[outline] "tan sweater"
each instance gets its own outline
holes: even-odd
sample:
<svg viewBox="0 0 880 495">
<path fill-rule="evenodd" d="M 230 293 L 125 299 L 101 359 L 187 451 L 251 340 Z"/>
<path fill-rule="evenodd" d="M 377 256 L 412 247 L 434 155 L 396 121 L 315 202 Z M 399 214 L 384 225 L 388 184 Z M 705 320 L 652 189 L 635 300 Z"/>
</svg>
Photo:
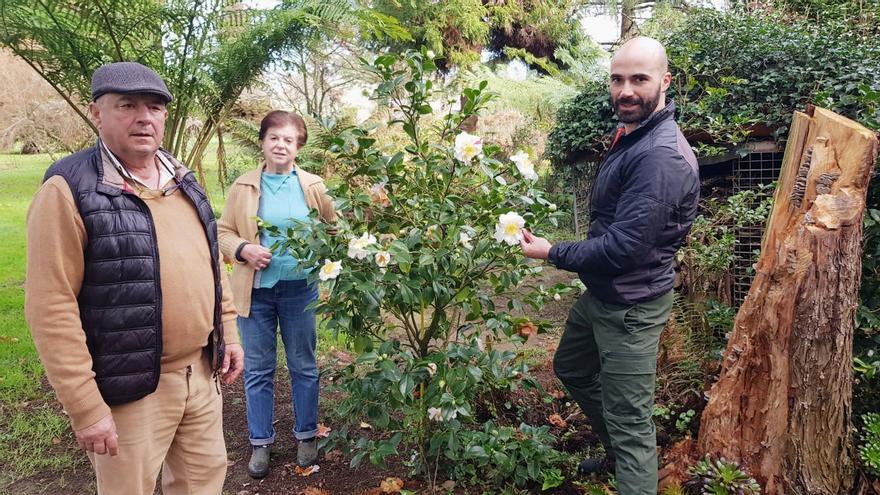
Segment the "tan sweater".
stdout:
<svg viewBox="0 0 880 495">
<path fill-rule="evenodd" d="M 37 192 L 28 212 L 27 223 L 27 274 L 25 288 L 25 313 L 37 349 L 49 379 L 76 430 L 88 427 L 111 412 L 98 391 L 79 315 L 77 299 L 84 275 L 84 250 L 87 241 L 86 232 L 68 185 L 61 176 L 52 176 Z M 195 209 L 181 191 L 172 194 L 145 200 L 151 212 L 157 233 L 162 297 L 163 347 L 161 361 L 161 372 L 177 370 L 199 359 L 213 327 L 214 285 L 208 243 Z M 227 343 L 239 343 L 234 309 L 225 271 L 221 270 L 224 335 Z"/>
<path fill-rule="evenodd" d="M 259 234 L 255 218 L 259 207 L 261 177 L 263 166 L 243 174 L 235 181 L 229 191 L 222 215 L 218 223 L 218 236 L 220 251 L 231 262 L 236 262 L 234 255 L 241 243 L 260 244 Z M 308 207 L 318 212 L 320 219 L 324 222 L 333 224 L 336 220 L 336 213 L 331 199 L 327 193 L 327 189 L 321 177 L 307 172 L 297 167 L 296 172 Z M 239 314 L 243 317 L 249 316 L 254 278 L 254 269 L 245 263 L 237 262 L 233 266 L 231 281 L 233 299 Z"/>
</svg>

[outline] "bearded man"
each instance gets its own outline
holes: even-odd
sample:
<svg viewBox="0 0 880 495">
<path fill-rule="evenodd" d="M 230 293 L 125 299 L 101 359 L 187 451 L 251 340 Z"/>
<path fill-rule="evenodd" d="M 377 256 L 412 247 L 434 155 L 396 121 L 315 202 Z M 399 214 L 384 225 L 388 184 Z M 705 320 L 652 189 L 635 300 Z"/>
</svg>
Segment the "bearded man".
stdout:
<svg viewBox="0 0 880 495">
<path fill-rule="evenodd" d="M 526 231 L 520 246 L 527 257 L 548 260 L 558 268 L 577 273 L 588 289 L 572 307 L 554 359 L 555 373 L 585 413 L 604 446 L 607 457 L 583 460 L 578 468 L 582 474 L 616 471 L 617 488 L 621 495 L 657 494 L 657 460 L 655 427 L 652 419 L 658 342 L 672 307 L 674 276 L 673 261 L 696 216 L 699 193 L 698 169 L 695 156 L 674 120 L 674 102 L 666 102 L 665 93 L 671 81 L 664 47 L 654 39 L 641 37 L 630 40 L 616 52 L 611 62 L 610 89 L 612 104 L 620 122 L 611 147 L 596 176 L 591 203 L 591 221 L 588 237 L 585 241 L 551 243 Z"/>
</svg>

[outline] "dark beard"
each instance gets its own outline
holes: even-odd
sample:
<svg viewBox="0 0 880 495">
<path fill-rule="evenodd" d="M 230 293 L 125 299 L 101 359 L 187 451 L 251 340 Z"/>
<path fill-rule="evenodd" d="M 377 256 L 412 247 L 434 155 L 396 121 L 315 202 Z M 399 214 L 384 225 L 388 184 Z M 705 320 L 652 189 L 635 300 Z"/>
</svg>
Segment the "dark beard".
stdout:
<svg viewBox="0 0 880 495">
<path fill-rule="evenodd" d="M 618 117 L 619 121 L 625 124 L 640 123 L 649 117 L 657 107 L 661 93 L 659 85 L 656 93 L 653 98 L 643 99 L 636 96 L 615 100 L 612 97 L 612 106 Z M 636 109 L 624 112 L 620 110 L 620 103 L 629 104 L 634 104 L 638 105 Z"/>
</svg>

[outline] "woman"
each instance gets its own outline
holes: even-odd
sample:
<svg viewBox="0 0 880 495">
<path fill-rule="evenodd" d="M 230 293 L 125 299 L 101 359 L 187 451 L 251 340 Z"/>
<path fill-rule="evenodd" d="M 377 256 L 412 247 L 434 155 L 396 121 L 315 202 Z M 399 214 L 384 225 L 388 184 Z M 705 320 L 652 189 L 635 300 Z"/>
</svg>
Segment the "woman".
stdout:
<svg viewBox="0 0 880 495">
<path fill-rule="evenodd" d="M 265 232 L 258 232 L 255 216 L 284 231 L 297 220 L 308 221 L 310 210 L 316 210 L 323 222 L 335 221 L 335 212 L 322 179 L 298 168 L 294 162 L 298 152 L 308 139 L 304 120 L 298 114 L 282 111 L 272 111 L 262 120 L 259 135 L 264 161 L 262 166 L 239 177 L 232 186 L 218 228 L 220 247 L 225 257 L 236 260 L 231 277 L 233 297 L 239 314 L 238 323 L 245 354 L 245 388 L 249 434 L 252 450 L 248 471 L 253 478 L 263 478 L 269 472 L 269 449 L 275 438 L 273 423 L 273 382 L 276 365 L 276 332 L 279 328 L 285 351 L 292 387 L 293 409 L 295 420 L 294 436 L 298 441 L 298 464 L 304 467 L 315 463 L 318 454 L 316 445 L 319 379 L 315 357 L 316 337 L 315 313 L 305 309 L 317 296 L 317 289 L 306 281 L 308 270 L 287 252 L 271 252 L 269 248 L 278 239 Z"/>
</svg>

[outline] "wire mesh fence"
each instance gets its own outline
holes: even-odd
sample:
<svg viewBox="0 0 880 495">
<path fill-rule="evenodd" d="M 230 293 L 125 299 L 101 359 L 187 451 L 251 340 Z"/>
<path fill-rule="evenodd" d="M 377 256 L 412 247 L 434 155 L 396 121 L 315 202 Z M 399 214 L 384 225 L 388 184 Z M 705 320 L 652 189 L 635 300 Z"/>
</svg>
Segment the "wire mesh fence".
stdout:
<svg viewBox="0 0 880 495">
<path fill-rule="evenodd" d="M 749 291 L 754 274 L 753 266 L 756 262 L 760 250 L 765 224 L 739 227 L 735 230 L 736 240 L 734 251 L 736 258 L 733 270 L 733 299 L 736 306 L 741 305 Z M 770 184 L 778 179 L 780 172 L 784 153 L 780 151 L 768 151 L 766 152 L 753 152 L 735 161 L 733 165 L 733 178 L 734 192 L 756 189 L 760 186 Z"/>
</svg>

